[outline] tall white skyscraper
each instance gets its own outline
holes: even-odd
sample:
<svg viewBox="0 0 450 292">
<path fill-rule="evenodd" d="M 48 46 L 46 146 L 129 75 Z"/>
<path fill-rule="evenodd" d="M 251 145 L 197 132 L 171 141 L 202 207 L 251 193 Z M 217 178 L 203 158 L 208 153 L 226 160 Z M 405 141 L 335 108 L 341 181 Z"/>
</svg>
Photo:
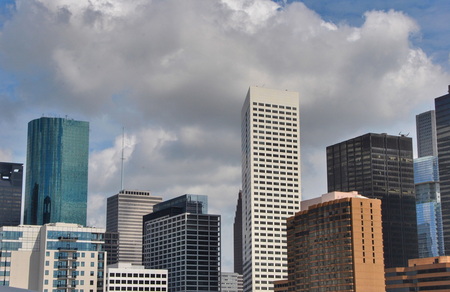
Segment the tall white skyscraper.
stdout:
<svg viewBox="0 0 450 292">
<path fill-rule="evenodd" d="M 244 291 L 273 291 L 273 281 L 287 278 L 287 267 L 286 218 L 294 215 L 300 208 L 301 195 L 300 150 L 299 94 L 295 92 L 277 90 L 255 87 L 250 87 L 241 112 L 242 130 L 242 211 L 243 233 L 242 239 L 243 251 Z"/>
</svg>

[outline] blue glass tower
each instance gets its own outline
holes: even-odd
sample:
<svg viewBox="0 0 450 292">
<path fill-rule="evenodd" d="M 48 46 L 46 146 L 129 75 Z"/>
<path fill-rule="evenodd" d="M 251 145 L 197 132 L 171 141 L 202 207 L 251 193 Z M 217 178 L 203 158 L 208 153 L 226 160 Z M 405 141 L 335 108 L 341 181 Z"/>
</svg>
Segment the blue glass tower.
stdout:
<svg viewBox="0 0 450 292">
<path fill-rule="evenodd" d="M 427 156 L 414 159 L 414 173 L 416 196 L 416 206 L 418 235 L 419 255 L 420 258 L 433 257 L 444 255 L 444 247 L 443 228 L 439 180 L 438 165 L 438 158 L 435 156 Z"/>
<path fill-rule="evenodd" d="M 37 225 L 60 222 L 80 224 L 86 226 L 87 198 L 88 166 L 89 123 L 65 118 L 50 118 L 44 117 L 31 121 L 28 125 L 28 137 L 26 174 L 25 199 L 24 224 Z"/>
</svg>

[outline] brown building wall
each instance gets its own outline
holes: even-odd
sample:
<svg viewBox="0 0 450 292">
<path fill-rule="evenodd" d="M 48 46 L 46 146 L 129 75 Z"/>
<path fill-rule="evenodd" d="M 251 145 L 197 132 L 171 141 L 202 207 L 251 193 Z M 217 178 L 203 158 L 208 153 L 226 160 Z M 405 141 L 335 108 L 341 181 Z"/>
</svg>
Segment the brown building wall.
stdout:
<svg viewBox="0 0 450 292">
<path fill-rule="evenodd" d="M 352 232 L 354 271 L 355 286 L 364 291 L 385 291 L 384 270 L 383 242 L 381 212 L 381 201 L 356 198 L 352 200 Z"/>
<path fill-rule="evenodd" d="M 376 199 L 369 199 L 358 196 L 357 197 L 338 199 L 309 206 L 308 210 L 301 211 L 287 220 L 288 258 L 288 283 L 277 282 L 280 286 L 280 291 L 312 292 L 317 291 L 358 291 L 377 292 L 386 290 L 385 289 L 383 246 L 381 222 L 381 201 Z M 287 290 L 281 289 L 287 285 Z"/>
</svg>

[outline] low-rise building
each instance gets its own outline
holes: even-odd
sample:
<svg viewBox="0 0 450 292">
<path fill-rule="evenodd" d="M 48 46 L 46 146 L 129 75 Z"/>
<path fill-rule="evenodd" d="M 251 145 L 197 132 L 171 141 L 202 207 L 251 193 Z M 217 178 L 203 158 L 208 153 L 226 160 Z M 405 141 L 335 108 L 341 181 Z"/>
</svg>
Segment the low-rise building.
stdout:
<svg viewBox="0 0 450 292">
<path fill-rule="evenodd" d="M 104 240 L 104 229 L 99 228 L 85 227 L 77 224 L 57 223 L 50 223 L 42 226 L 34 225 L 4 226 L 0 228 L 0 258 L 1 262 L 0 269 L 0 285 L 46 292 L 62 291 L 85 292 L 103 291 L 105 280 L 104 274 L 105 268 L 105 253 L 103 248 Z"/>
<path fill-rule="evenodd" d="M 222 272 L 221 275 L 221 291 L 224 292 L 242 292 L 243 290 L 243 277 L 241 274 L 229 272 Z"/>
<path fill-rule="evenodd" d="M 450 256 L 438 256 L 440 257 L 435 257 L 412 259 L 408 261 L 408 267 L 398 267 L 386 269 L 386 291 L 391 292 L 427 291 L 439 292 L 437 291 L 450 291 Z"/>
<path fill-rule="evenodd" d="M 167 270 L 147 269 L 143 266 L 139 265 L 134 265 L 131 263 L 119 263 L 108 265 L 107 272 L 106 291 L 159 291 L 164 292 L 168 291 Z"/>
</svg>

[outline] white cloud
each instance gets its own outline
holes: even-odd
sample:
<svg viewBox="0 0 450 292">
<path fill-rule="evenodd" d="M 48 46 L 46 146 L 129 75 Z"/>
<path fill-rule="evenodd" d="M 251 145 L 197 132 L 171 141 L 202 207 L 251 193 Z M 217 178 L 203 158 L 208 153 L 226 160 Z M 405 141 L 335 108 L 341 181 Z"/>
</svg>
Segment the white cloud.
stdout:
<svg viewBox="0 0 450 292">
<path fill-rule="evenodd" d="M 11 162 L 13 161 L 12 158 L 13 157 L 12 152 L 10 149 L 1 149 L 0 147 L 0 161 L 3 162 Z"/>
<path fill-rule="evenodd" d="M 280 8 L 279 5 L 274 2 L 265 0 L 264 1 L 244 0 L 222 0 L 232 11 L 232 22 L 230 23 L 233 27 L 238 29 L 242 29 L 247 32 L 252 33 L 256 31 L 260 27 L 266 25 L 266 21 L 270 18 L 275 15 L 278 8 Z"/>
<path fill-rule="evenodd" d="M 89 179 L 91 188 L 95 191 L 98 191 L 105 188 L 109 189 L 111 185 L 117 188 L 120 188 L 121 172 L 122 159 L 125 160 L 133 153 L 136 142 L 136 137 L 127 135 L 127 136 L 116 137 L 114 145 L 112 147 L 91 153 L 89 163 Z"/>
</svg>

